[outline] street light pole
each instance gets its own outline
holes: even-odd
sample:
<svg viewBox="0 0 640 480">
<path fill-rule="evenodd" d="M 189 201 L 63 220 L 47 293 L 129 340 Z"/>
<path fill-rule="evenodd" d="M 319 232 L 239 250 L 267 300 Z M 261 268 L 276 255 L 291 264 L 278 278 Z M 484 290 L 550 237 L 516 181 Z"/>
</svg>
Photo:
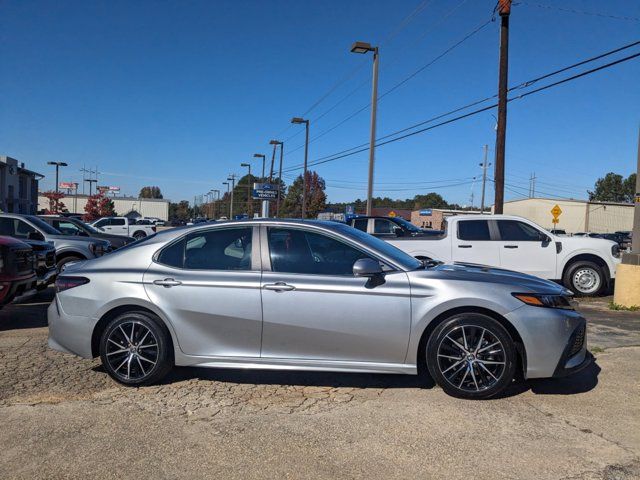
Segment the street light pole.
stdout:
<svg viewBox="0 0 640 480">
<path fill-rule="evenodd" d="M 279 218 L 279 213 L 281 196 L 282 182 L 282 174 L 283 158 L 283 154 L 284 142 L 276 140 L 272 140 L 269 142 L 275 146 L 280 144 L 280 157 L 278 179 L 278 188 L 276 206 L 276 218 Z"/>
<path fill-rule="evenodd" d="M 302 207 L 301 214 L 302 220 L 306 218 L 307 185 L 307 172 L 308 156 L 309 134 L 309 119 L 306 120 L 299 117 L 294 117 L 291 121 L 291 123 L 296 124 L 305 124 L 305 149 L 304 156 L 303 179 L 303 184 Z"/>
<path fill-rule="evenodd" d="M 235 180 L 235 174 L 230 174 L 230 176 L 226 179 L 231 182 L 231 189 L 230 210 L 230 218 L 228 219 L 232 220 L 233 218 L 233 206 L 234 200 Z"/>
<path fill-rule="evenodd" d="M 68 165 L 68 164 L 64 162 L 53 162 L 51 161 L 46 163 L 50 165 L 55 165 L 55 169 L 56 173 L 55 178 L 55 191 L 57 195 L 59 192 L 59 167 L 69 166 Z M 59 213 L 58 211 L 59 205 L 59 201 L 56 196 L 55 208 L 57 213 Z"/>
<path fill-rule="evenodd" d="M 98 180 L 89 178 L 90 179 L 85 179 L 84 182 L 88 182 L 89 184 L 89 196 L 92 196 L 92 186 L 93 184 L 98 182 Z"/>
<path fill-rule="evenodd" d="M 247 163 L 241 163 L 242 168 L 243 167 L 248 167 L 247 193 L 247 199 L 248 205 L 247 209 L 249 217 L 250 218 L 254 217 L 253 216 L 253 205 L 251 191 L 251 164 Z"/>
<path fill-rule="evenodd" d="M 253 155 L 255 158 L 262 158 L 262 172 L 261 181 L 264 182 L 265 178 L 265 165 L 266 155 L 262 154 L 257 154 L 257 153 Z"/>
<path fill-rule="evenodd" d="M 377 112 L 378 69 L 379 63 L 379 51 L 378 47 L 372 47 L 369 43 L 363 42 L 355 42 L 351 48 L 351 52 L 363 54 L 370 51 L 373 52 L 373 73 L 372 86 L 371 109 L 370 138 L 368 182 L 367 196 L 366 215 L 371 217 L 372 213 L 372 203 L 374 175 L 375 153 L 375 144 Z"/>
<path fill-rule="evenodd" d="M 227 199 L 229 200 L 230 197 L 229 192 L 230 192 L 229 188 L 230 186 L 229 182 L 222 182 L 224 183 L 222 184 L 227 186 Z"/>
<path fill-rule="evenodd" d="M 484 213 L 485 199 L 485 192 L 487 172 L 487 169 L 490 164 L 487 163 L 488 151 L 488 145 L 484 145 L 484 159 L 481 165 L 483 169 L 482 189 L 481 202 L 481 214 Z"/>
<path fill-rule="evenodd" d="M 216 189 L 212 189 L 211 192 L 212 192 L 213 202 L 213 217 L 214 221 L 217 216 L 217 208 L 218 204 L 215 202 L 219 201 L 220 197 L 220 190 Z M 213 193 L 214 194 L 216 195 L 214 197 Z"/>
</svg>

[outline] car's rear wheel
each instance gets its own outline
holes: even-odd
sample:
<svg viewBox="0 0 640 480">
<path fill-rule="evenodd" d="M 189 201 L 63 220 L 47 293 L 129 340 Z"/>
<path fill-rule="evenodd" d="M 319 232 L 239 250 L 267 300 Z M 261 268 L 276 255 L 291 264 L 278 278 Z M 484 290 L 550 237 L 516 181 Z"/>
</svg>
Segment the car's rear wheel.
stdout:
<svg viewBox="0 0 640 480">
<path fill-rule="evenodd" d="M 139 240 L 146 237 L 146 235 L 144 232 L 138 231 L 139 232 L 135 232 L 133 236 L 136 240 Z"/>
<path fill-rule="evenodd" d="M 132 386 L 155 384 L 166 375 L 173 365 L 173 358 L 169 334 L 154 316 L 143 312 L 132 312 L 120 315 L 112 320 L 107 326 L 100 339 L 100 355 L 103 366 L 107 372 L 112 378 L 120 383 Z"/>
<path fill-rule="evenodd" d="M 441 323 L 434 331 L 430 337 L 426 348 L 427 366 L 432 377 L 446 393 L 455 397 L 470 399 L 484 399 L 496 396 L 505 390 L 512 382 L 516 371 L 517 355 L 513 340 L 505 328 L 496 320 L 488 316 L 476 313 L 463 313 L 454 315 Z"/>
<path fill-rule="evenodd" d="M 70 255 L 62 258 L 57 261 L 56 265 L 59 272 L 63 271 L 63 266 L 67 264 L 68 263 L 80 261 L 84 260 L 84 258 L 74 255 Z"/>
<path fill-rule="evenodd" d="M 567 268 L 563 279 L 565 286 L 573 291 L 576 295 L 585 296 L 594 296 L 599 294 L 605 287 L 604 275 L 601 267 L 594 262 L 586 261 L 578 261 L 571 265 Z"/>
</svg>

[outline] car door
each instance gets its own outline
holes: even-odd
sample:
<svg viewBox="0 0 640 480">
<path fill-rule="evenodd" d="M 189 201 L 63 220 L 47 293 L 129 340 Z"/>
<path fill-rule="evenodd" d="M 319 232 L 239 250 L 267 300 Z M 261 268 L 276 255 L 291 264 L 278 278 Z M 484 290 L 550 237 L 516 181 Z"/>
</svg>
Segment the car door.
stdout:
<svg viewBox="0 0 640 480">
<path fill-rule="evenodd" d="M 471 220 L 458 220 L 456 232 L 451 232 L 452 238 L 452 258 L 454 262 L 480 264 L 480 265 L 499 266 L 500 262 L 499 250 L 497 243 L 490 227 L 490 222 L 485 219 Z"/>
<path fill-rule="evenodd" d="M 375 218 L 373 228 L 373 235 L 380 238 L 393 238 L 397 237 L 396 229 L 400 229 L 399 225 L 392 221 L 387 219 L 381 218 Z"/>
<path fill-rule="evenodd" d="M 112 218 L 109 223 L 110 230 L 109 231 L 110 233 L 119 235 L 124 236 L 128 235 L 129 228 L 128 227 L 126 218 Z"/>
<path fill-rule="evenodd" d="M 350 362 L 404 363 L 410 331 L 410 290 L 407 273 L 390 270 L 384 277 L 384 282 L 379 284 L 368 279 L 354 276 L 352 272 L 353 263 L 358 259 L 373 256 L 348 242 L 322 231 L 293 226 L 289 227 L 262 227 L 263 264 L 262 289 L 263 321 L 262 358 Z"/>
<path fill-rule="evenodd" d="M 499 247 L 500 263 L 502 268 L 521 272 L 547 279 L 557 279 L 556 271 L 557 253 L 555 244 L 546 233 L 525 222 L 505 219 L 496 221 L 500 238 L 496 243 Z"/>
<path fill-rule="evenodd" d="M 260 288 L 260 257 L 252 226 L 236 227 L 201 229 L 184 235 L 157 253 L 152 264 L 144 275 L 144 284 L 150 300 L 164 311 L 174 328 L 180 348 L 186 354 L 200 356 L 233 357 L 259 357 L 262 325 L 262 312 Z"/>
</svg>

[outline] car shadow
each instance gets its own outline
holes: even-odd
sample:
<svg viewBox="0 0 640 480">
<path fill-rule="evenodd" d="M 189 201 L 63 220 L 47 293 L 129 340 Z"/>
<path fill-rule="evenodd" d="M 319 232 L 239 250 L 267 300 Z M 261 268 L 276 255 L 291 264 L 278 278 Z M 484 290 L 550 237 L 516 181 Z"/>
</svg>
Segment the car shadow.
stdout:
<svg viewBox="0 0 640 480">
<path fill-rule="evenodd" d="M 590 365 L 579 372 L 569 376 L 557 378 L 533 379 L 523 381 L 515 382 L 499 396 L 493 398 L 506 398 L 519 395 L 525 392 L 530 391 L 535 394 L 544 395 L 572 395 L 585 393 L 594 389 L 598 383 L 598 379 L 601 369 L 595 359 Z"/>
<path fill-rule="evenodd" d="M 53 288 L 48 288 L 39 292 L 28 300 L 17 304 L 13 303 L 4 306 L 0 311 L 0 331 L 26 329 L 47 327 L 48 323 L 47 318 L 47 309 L 56 294 Z"/>
</svg>

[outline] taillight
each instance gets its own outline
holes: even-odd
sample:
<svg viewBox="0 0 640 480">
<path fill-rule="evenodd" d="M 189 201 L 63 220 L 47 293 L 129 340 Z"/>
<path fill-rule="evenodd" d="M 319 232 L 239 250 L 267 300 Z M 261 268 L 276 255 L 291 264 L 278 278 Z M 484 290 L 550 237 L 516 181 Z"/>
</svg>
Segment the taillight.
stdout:
<svg viewBox="0 0 640 480">
<path fill-rule="evenodd" d="M 59 276 L 55 282 L 56 290 L 58 293 L 89 283 L 90 279 L 83 277 Z"/>
<path fill-rule="evenodd" d="M 151 227 L 153 232 L 156 232 L 157 230 L 156 226 L 153 226 Z"/>
</svg>

